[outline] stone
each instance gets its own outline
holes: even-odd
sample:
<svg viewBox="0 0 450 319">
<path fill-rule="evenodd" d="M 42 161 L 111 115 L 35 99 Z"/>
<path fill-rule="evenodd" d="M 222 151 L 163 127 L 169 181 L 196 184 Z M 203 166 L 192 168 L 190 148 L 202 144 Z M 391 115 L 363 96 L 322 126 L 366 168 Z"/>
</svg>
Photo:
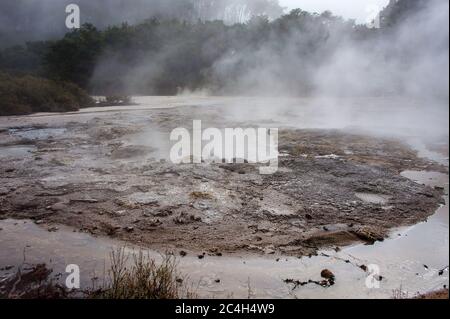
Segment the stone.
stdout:
<svg viewBox="0 0 450 319">
<path fill-rule="evenodd" d="M 326 279 L 330 280 L 335 278 L 335 276 L 330 270 L 326 269 L 323 269 L 321 273 L 321 277 Z"/>
<path fill-rule="evenodd" d="M 130 226 L 126 227 L 125 226 L 125 230 L 130 233 L 134 231 L 134 227 Z"/>
</svg>

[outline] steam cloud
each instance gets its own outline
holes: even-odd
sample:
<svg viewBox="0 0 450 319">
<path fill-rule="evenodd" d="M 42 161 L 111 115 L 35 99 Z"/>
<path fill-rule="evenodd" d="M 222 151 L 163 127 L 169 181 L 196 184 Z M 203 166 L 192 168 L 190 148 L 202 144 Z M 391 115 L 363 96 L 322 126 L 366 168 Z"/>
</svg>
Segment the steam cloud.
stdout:
<svg viewBox="0 0 450 319">
<path fill-rule="evenodd" d="M 400 97 L 399 104 L 415 103 L 418 107 L 416 114 L 404 114 L 400 106 L 378 121 L 390 122 L 392 127 L 413 122 L 415 126 L 423 126 L 437 134 L 448 134 L 449 66 L 449 4 L 448 0 L 410 1 L 419 5 L 420 10 L 412 10 L 393 25 L 386 25 L 382 19 L 382 29 L 363 32 L 353 32 L 360 27 L 325 12 L 321 15 L 308 15 L 300 10 L 278 19 L 284 11 L 276 1 L 248 0 L 135 0 L 132 5 L 123 0 L 94 1 L 80 0 L 78 2 L 89 15 L 83 16 L 84 22 L 92 22 L 100 28 L 121 22 L 137 23 L 151 17 L 160 17 L 164 20 L 175 18 L 195 24 L 199 20 L 225 20 L 228 24 L 243 23 L 249 32 L 245 33 L 239 24 L 229 28 L 224 38 L 203 35 L 202 41 L 182 38 L 164 28 L 164 22 L 154 29 L 156 39 L 173 38 L 154 50 L 126 52 L 109 47 L 97 61 L 90 83 L 91 91 L 103 93 L 112 78 L 111 90 L 132 94 L 150 95 L 161 93 L 156 83 L 168 73 L 168 66 L 188 70 L 202 63 L 199 56 L 208 61 L 208 67 L 199 69 L 192 80 L 180 71 L 176 78 L 167 77 L 167 82 L 179 83 L 179 93 L 190 92 L 215 95 L 263 96 L 287 97 L 292 96 L 312 96 L 316 98 L 315 106 L 335 122 L 340 120 L 349 125 L 354 114 L 346 111 L 338 97 Z M 55 11 L 63 11 L 64 5 L 72 1 L 46 0 L 29 0 L 18 9 L 17 3 L 25 1 L 7 0 L 0 4 L 1 37 L 13 38 L 12 27 L 21 31 L 36 30 L 28 35 L 37 38 L 57 36 L 63 21 L 55 20 Z M 264 117 L 284 109 L 279 99 L 276 105 L 267 105 L 266 112 L 258 111 Z M 222 30 L 224 26 L 219 23 L 208 26 L 213 30 Z M 249 45 L 251 34 L 258 35 L 258 40 Z M 295 21 L 300 15 L 302 19 L 300 27 Z M 200 86 L 185 85 L 200 82 Z M 288 103 L 289 107 L 291 113 L 295 107 Z M 318 28 L 317 19 L 323 24 Z M 201 77 L 208 81 L 198 81 Z"/>
</svg>

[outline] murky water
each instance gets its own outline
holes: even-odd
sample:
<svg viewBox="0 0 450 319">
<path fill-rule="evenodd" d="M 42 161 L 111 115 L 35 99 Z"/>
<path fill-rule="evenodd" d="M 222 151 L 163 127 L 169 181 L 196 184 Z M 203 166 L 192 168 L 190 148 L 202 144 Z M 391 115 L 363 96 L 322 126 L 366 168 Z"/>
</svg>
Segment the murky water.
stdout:
<svg viewBox="0 0 450 319">
<path fill-rule="evenodd" d="M 0 147 L 0 158 L 19 158 L 23 159 L 23 158 L 32 156 L 32 152 L 36 150 L 37 149 L 33 146 L 27 145 L 16 145 L 12 146 Z"/>
</svg>

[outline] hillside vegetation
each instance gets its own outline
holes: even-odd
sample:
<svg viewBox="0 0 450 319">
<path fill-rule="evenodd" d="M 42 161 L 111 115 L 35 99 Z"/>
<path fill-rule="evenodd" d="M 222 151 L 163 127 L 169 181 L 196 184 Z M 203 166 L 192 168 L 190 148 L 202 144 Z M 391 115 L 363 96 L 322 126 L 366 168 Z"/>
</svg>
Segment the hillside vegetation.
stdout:
<svg viewBox="0 0 450 319">
<path fill-rule="evenodd" d="M 59 82 L 29 75 L 23 76 L 12 76 L 5 73 L 0 73 L 0 116 L 11 115 L 22 115 L 34 112 L 60 112 L 75 111 L 82 107 L 92 106 L 94 102 L 90 96 L 83 90 L 74 84 L 63 82 Z"/>
</svg>

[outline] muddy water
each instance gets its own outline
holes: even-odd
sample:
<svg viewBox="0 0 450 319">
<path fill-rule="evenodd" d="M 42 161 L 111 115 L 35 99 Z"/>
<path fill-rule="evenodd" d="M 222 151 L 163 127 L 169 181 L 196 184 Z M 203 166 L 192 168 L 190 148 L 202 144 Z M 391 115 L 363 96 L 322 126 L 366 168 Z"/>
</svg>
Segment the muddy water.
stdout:
<svg viewBox="0 0 450 319">
<path fill-rule="evenodd" d="M 32 152 L 36 149 L 34 146 L 24 145 L 16 145 L 12 146 L 2 147 L 0 153 L 0 158 L 10 158 L 14 159 L 28 157 L 32 156 Z"/>
<path fill-rule="evenodd" d="M 200 260 L 195 253 L 189 251 L 187 256 L 178 260 L 181 272 L 188 275 L 189 282 L 194 286 L 198 294 L 203 297 L 219 297 L 292 298 L 390 298 L 401 290 L 404 296 L 412 297 L 416 294 L 439 289 L 448 284 L 448 267 L 449 261 L 448 195 L 445 204 L 428 221 L 412 227 L 394 230 L 390 239 L 370 246 L 360 244 L 345 248 L 338 252 L 332 251 L 322 251 L 318 256 L 310 258 L 299 258 L 277 256 L 263 257 L 248 256 L 240 257 L 231 256 L 217 257 L 207 256 Z M 74 232 L 64 226 L 56 232 L 49 232 L 29 221 L 2 220 L 0 224 L 1 251 L 0 258 L 4 266 L 21 264 L 24 259 L 28 263 L 48 262 L 56 273 L 63 272 L 66 265 L 77 264 L 81 267 L 83 287 L 91 287 L 91 277 L 104 275 L 110 251 L 126 244 L 105 238 L 95 238 L 86 234 Z M 429 172 L 404 172 L 403 175 L 420 183 L 443 187 L 448 194 L 448 175 Z M 329 269 L 337 276 L 336 284 L 330 288 L 325 288 L 312 284 L 296 288 L 283 282 L 284 278 L 303 281 L 320 280 L 320 271 L 325 268 Z M 370 281 L 372 289 L 365 285 L 369 274 L 358 266 L 372 264 L 378 267 L 381 281 Z M 150 255 L 156 259 L 160 257 L 159 252 L 149 251 Z"/>
</svg>

